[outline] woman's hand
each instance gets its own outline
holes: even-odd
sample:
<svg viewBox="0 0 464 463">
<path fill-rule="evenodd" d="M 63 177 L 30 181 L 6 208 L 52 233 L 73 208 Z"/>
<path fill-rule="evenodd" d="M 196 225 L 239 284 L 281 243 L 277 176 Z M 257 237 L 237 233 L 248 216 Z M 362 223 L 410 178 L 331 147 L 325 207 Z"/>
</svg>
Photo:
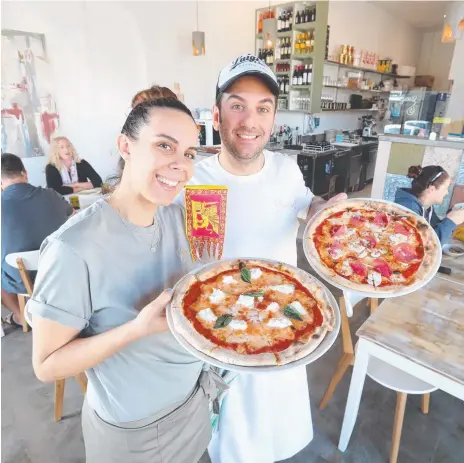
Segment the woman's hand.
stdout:
<svg viewBox="0 0 464 463">
<path fill-rule="evenodd" d="M 144 337 L 168 330 L 168 326 L 166 318 L 166 307 L 172 297 L 172 290 L 169 289 L 162 292 L 157 298 L 142 309 L 138 315 L 133 321 L 133 326 L 136 331 L 138 337 Z"/>
<path fill-rule="evenodd" d="M 464 208 L 459 208 L 461 209 L 454 209 L 450 211 L 447 215 L 447 218 L 451 219 L 457 225 L 464 223 Z"/>
<path fill-rule="evenodd" d="M 93 184 L 90 182 L 82 182 L 78 183 L 74 183 L 70 185 L 69 186 L 73 188 L 73 192 L 76 193 L 81 191 L 88 190 L 93 188 Z"/>
</svg>

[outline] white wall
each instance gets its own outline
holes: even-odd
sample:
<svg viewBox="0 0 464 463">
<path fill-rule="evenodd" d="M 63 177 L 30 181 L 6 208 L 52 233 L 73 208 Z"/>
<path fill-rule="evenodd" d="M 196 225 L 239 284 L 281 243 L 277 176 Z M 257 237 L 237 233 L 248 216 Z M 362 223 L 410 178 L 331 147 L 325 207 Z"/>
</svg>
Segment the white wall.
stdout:
<svg viewBox="0 0 464 463">
<path fill-rule="evenodd" d="M 267 1 L 228 1 L 224 2 L 206 1 L 199 1 L 199 30 L 205 32 L 206 56 L 193 56 L 191 45 L 191 32 L 196 29 L 196 1 L 165 2 L 135 2 L 126 6 L 134 17 L 142 36 L 148 65 L 148 78 L 150 82 L 172 87 L 175 82 L 179 82 L 187 105 L 191 108 L 210 108 L 214 100 L 216 83 L 219 71 L 233 59 L 241 54 L 255 51 L 254 29 L 256 9 L 267 5 Z M 156 27 L 153 26 L 156 18 Z"/>
<path fill-rule="evenodd" d="M 117 157 L 115 146 L 115 140 L 124 119 L 124 115 L 134 93 L 148 84 L 146 62 L 137 25 L 121 4 L 92 2 L 2 2 L 2 28 L 20 30 L 45 34 L 48 54 L 54 77 L 53 88 L 61 123 L 59 133 L 71 139 L 81 156 L 88 160 L 103 177 L 113 172 Z M 24 159 L 31 183 L 44 184 L 44 168 L 46 157 Z"/>
<path fill-rule="evenodd" d="M 340 45 L 347 44 L 353 46 L 357 49 L 377 53 L 383 58 L 390 57 L 397 63 L 405 65 L 415 65 L 419 54 L 421 39 L 420 32 L 400 18 L 393 16 L 376 6 L 375 2 L 359 1 L 330 1 L 328 22 L 330 26 L 329 54 L 338 54 Z"/>
<path fill-rule="evenodd" d="M 440 91 L 447 91 L 449 86 L 449 74 L 454 48 L 454 43 L 441 43 L 442 29 L 432 31 L 427 31 L 422 34 L 421 46 L 416 75 L 431 75 L 435 76 L 433 89 Z"/>
</svg>

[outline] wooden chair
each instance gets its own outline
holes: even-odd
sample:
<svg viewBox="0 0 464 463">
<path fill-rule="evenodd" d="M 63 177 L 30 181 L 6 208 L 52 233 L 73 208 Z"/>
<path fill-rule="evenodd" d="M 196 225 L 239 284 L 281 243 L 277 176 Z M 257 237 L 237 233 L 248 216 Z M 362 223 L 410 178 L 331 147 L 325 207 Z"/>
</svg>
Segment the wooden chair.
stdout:
<svg viewBox="0 0 464 463">
<path fill-rule="evenodd" d="M 8 264 L 13 267 L 18 269 L 27 293 L 18 295 L 21 313 L 21 321 L 24 333 L 28 331 L 30 325 L 32 328 L 32 321 L 29 315 L 25 309 L 27 298 L 32 297 L 33 291 L 33 284 L 28 271 L 35 271 L 38 269 L 39 251 L 32 251 L 28 252 L 8 254 L 5 259 Z M 65 379 L 55 380 L 55 407 L 54 414 L 56 422 L 61 420 L 63 407 L 65 384 Z M 75 377 L 85 396 L 87 388 L 87 376 L 82 372 L 75 376 Z"/>
<path fill-rule="evenodd" d="M 408 394 L 422 394 L 421 410 L 425 414 L 429 413 L 430 395 L 436 388 L 372 356 L 368 365 L 367 375 L 380 384 L 397 392 L 397 399 L 390 457 L 390 463 L 396 463 L 398 455 L 400 441 L 407 397 Z M 362 294 L 344 291 L 344 296 L 340 298 L 341 328 L 342 335 L 343 353 L 320 404 L 320 409 L 324 409 L 333 395 L 338 384 L 341 380 L 349 367 L 354 365 L 355 353 L 352 341 L 348 317 L 353 315 L 353 311 L 356 304 L 366 297 Z M 370 314 L 378 307 L 378 299 L 370 299 Z"/>
</svg>

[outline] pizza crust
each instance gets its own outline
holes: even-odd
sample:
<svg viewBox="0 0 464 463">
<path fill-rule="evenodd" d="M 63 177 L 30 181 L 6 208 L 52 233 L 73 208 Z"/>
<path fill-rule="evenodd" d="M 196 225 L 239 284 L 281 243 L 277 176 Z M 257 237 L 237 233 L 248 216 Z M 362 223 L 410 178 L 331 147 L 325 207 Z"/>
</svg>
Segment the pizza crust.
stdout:
<svg viewBox="0 0 464 463">
<path fill-rule="evenodd" d="M 343 289 L 372 294 L 392 294 L 401 292 L 406 290 L 413 291 L 422 285 L 424 281 L 429 281 L 435 274 L 441 261 L 441 245 L 435 232 L 423 217 L 418 216 L 410 210 L 398 204 L 376 200 L 370 200 L 356 198 L 336 203 L 318 212 L 307 225 L 304 233 L 303 242 L 306 256 L 309 263 L 317 273 L 330 283 Z M 375 287 L 368 284 L 354 282 L 341 276 L 324 265 L 321 261 L 312 237 L 317 227 L 331 215 L 338 212 L 345 211 L 347 207 L 375 209 L 380 212 L 394 213 L 407 218 L 408 222 L 416 228 L 421 237 L 424 247 L 424 256 L 422 262 L 413 279 L 407 285 L 399 284 L 386 287 Z"/>
<path fill-rule="evenodd" d="M 324 339 L 327 332 L 333 330 L 336 322 L 335 312 L 337 308 L 333 307 L 328 296 L 328 290 L 317 280 L 303 271 L 289 265 L 277 262 L 262 261 L 257 259 L 236 259 L 229 261 L 222 261 L 216 264 L 202 268 L 194 274 L 187 275 L 174 287 L 174 295 L 169 309 L 176 334 L 181 336 L 183 340 L 196 350 L 220 362 L 231 365 L 250 366 L 270 366 L 283 365 L 300 359 L 312 353 Z M 317 327 L 307 342 L 297 341 L 285 350 L 278 353 L 267 353 L 249 355 L 240 353 L 217 345 L 197 332 L 190 320 L 186 317 L 183 311 L 183 299 L 192 285 L 198 281 L 205 281 L 229 270 L 236 270 L 240 262 L 244 262 L 249 267 L 259 267 L 280 272 L 298 280 L 304 287 L 308 289 L 316 300 L 323 315 L 323 323 L 321 327 Z"/>
</svg>

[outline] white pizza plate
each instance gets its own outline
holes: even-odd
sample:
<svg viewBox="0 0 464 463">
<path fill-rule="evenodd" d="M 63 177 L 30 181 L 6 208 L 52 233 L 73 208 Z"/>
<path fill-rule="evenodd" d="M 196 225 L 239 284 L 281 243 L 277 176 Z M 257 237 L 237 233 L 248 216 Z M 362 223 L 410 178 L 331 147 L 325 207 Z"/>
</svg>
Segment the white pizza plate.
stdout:
<svg viewBox="0 0 464 463">
<path fill-rule="evenodd" d="M 334 310 L 335 318 L 335 325 L 333 331 L 327 333 L 323 340 L 312 353 L 296 361 L 282 365 L 268 366 L 245 366 L 237 365 L 221 362 L 210 356 L 199 351 L 191 345 L 183 336 L 179 334 L 175 328 L 171 312 L 171 305 L 167 306 L 166 313 L 168 325 L 174 337 L 186 350 L 199 359 L 216 367 L 237 372 L 260 373 L 272 372 L 286 370 L 307 365 L 315 361 L 327 352 L 334 343 L 339 333 L 341 321 L 339 308 L 336 300 L 332 294 L 321 281 L 308 274 L 310 278 L 317 282 L 326 292 L 328 299 Z M 214 266 L 218 263 L 216 262 L 199 267 L 185 276 L 197 273 L 201 270 Z M 276 264 L 279 262 L 273 260 L 257 258 L 243 258 L 243 260 L 259 260 L 271 263 Z M 183 279 L 182 279 L 174 286 L 173 290 L 175 293 L 177 287 Z M 292 265 L 284 264 L 290 267 Z"/>
<path fill-rule="evenodd" d="M 451 257 L 459 257 L 464 256 L 464 246 L 459 244 L 445 244 L 443 247 L 443 253 Z M 463 251 L 461 252 L 456 252 L 450 251 L 453 249 L 460 249 Z"/>
<path fill-rule="evenodd" d="M 416 282 L 416 283 L 400 291 L 393 293 L 387 293 L 383 292 L 379 289 L 372 288 L 372 291 L 362 291 L 358 289 L 354 292 L 363 294 L 367 297 L 372 298 L 388 298 L 397 297 L 409 294 L 423 287 L 431 281 L 431 280 L 436 274 L 441 264 L 442 256 L 442 251 L 441 244 L 435 232 L 432 233 L 436 243 L 436 248 L 439 254 L 435 260 L 432 270 L 427 278 Z M 361 205 L 366 202 L 375 202 L 387 204 L 395 206 L 395 208 L 403 210 L 411 214 L 411 210 L 401 205 L 383 199 L 365 198 L 352 198 L 344 201 L 356 206 L 358 202 Z M 306 225 L 303 235 L 303 247 L 306 258 L 311 267 L 314 269 L 313 260 L 308 251 L 308 231 L 312 223 L 319 215 L 323 213 L 324 209 L 322 209 L 316 213 Z M 320 275 L 320 277 L 324 278 L 327 282 L 343 291 L 349 291 L 353 292 L 353 289 L 348 286 L 345 286 L 325 275 Z"/>
</svg>

